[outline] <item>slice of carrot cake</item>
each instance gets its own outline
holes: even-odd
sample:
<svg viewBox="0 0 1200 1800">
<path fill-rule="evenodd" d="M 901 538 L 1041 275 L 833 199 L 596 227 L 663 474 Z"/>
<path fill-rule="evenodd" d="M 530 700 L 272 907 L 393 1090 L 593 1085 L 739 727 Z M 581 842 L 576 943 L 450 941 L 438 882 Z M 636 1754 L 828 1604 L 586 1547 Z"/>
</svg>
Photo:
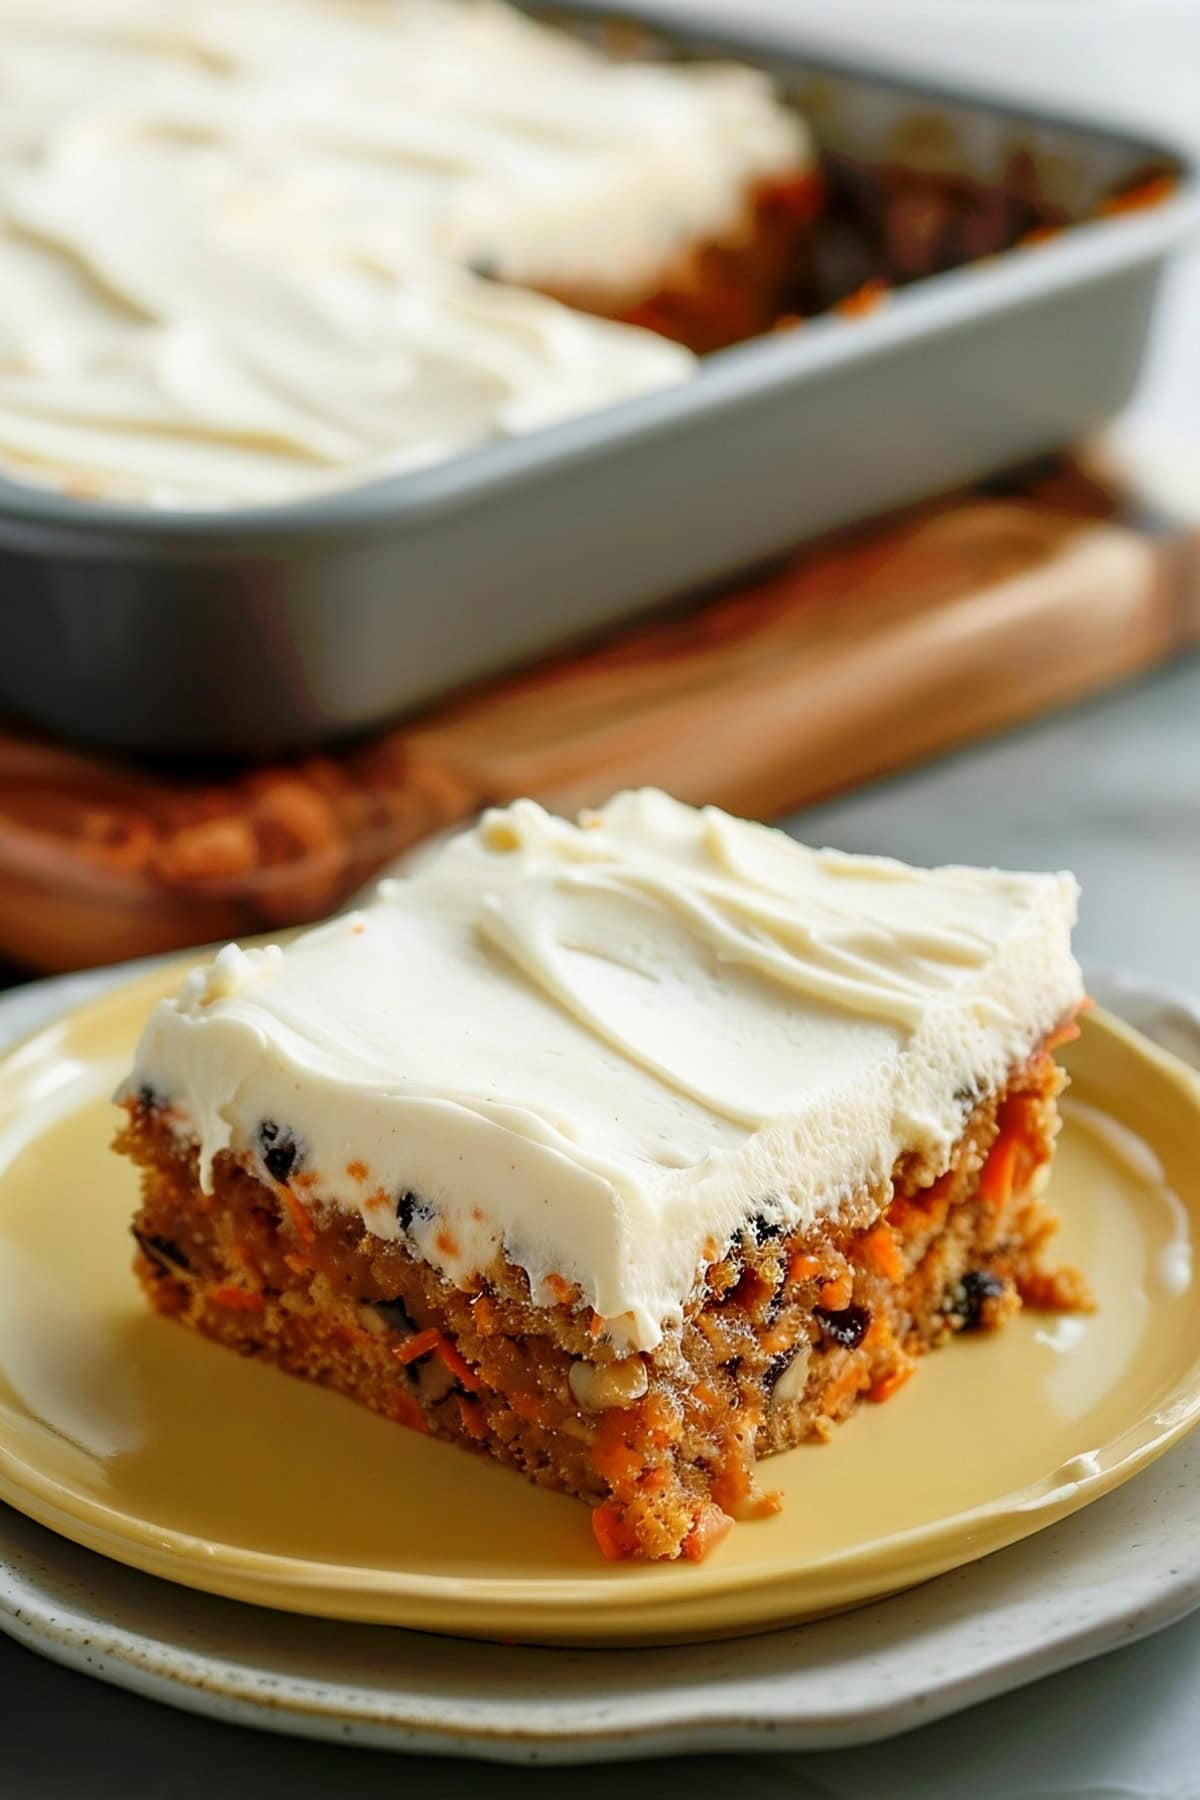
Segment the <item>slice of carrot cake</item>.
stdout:
<svg viewBox="0 0 1200 1800">
<path fill-rule="evenodd" d="M 1072 1028 L 1084 991 L 1069 944 L 1078 891 L 1071 876 L 934 868 L 807 848 L 779 832 L 647 792 L 626 794 L 571 824 L 524 800 L 482 821 L 379 890 L 372 903 L 278 948 L 225 949 L 152 1014 L 121 1098 L 130 1113 L 117 1144 L 143 1171 L 135 1268 L 153 1306 L 230 1346 L 336 1388 L 400 1422 L 472 1446 L 591 1503 L 594 1534 L 608 1557 L 698 1558 L 738 1519 L 775 1511 L 755 1464 L 899 1389 L 919 1353 L 959 1331 L 999 1325 L 1020 1305 L 1086 1305 L 1081 1279 L 1041 1260 L 1055 1221 L 1042 1198 L 1062 1080 L 1049 1052 Z"/>
</svg>

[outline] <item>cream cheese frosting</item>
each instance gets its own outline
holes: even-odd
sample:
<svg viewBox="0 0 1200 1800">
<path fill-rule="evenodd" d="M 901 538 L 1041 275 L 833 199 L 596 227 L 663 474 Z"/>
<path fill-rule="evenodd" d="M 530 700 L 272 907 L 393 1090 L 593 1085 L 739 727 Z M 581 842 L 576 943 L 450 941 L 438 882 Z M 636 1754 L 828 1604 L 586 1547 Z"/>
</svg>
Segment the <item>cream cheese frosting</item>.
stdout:
<svg viewBox="0 0 1200 1800">
<path fill-rule="evenodd" d="M 371 903 L 303 935 L 286 949 L 225 949 L 150 1017 L 125 1094 L 145 1087 L 169 1102 L 178 1131 L 198 1142 L 204 1183 L 220 1151 L 262 1158 L 264 1121 L 292 1136 L 315 1203 L 349 1210 L 465 1287 L 499 1252 L 528 1272 L 535 1301 L 552 1302 L 559 1280 L 574 1282 L 620 1348 L 651 1349 L 679 1318 L 700 1266 L 759 1215 L 795 1229 L 832 1216 L 865 1187 L 886 1184 L 899 1156 L 913 1152 L 941 1171 L 975 1099 L 999 1084 L 1082 999 L 1082 978 L 1069 946 L 1078 890 L 1071 876 L 949 867 L 930 870 L 800 845 L 779 831 L 683 805 L 653 790 L 624 794 L 572 824 L 525 800 L 495 812 L 380 888 Z"/>
<path fill-rule="evenodd" d="M 584 315 L 530 290 L 538 286 L 639 295 L 683 247 L 736 223 L 750 183 L 809 161 L 806 129 L 760 73 L 739 66 L 621 63 L 494 0 L 0 0 L 0 467 L 77 493 L 163 505 L 208 506 L 284 500 L 429 464 L 462 449 L 686 378 L 695 366 L 691 353 L 650 333 Z"/>
</svg>

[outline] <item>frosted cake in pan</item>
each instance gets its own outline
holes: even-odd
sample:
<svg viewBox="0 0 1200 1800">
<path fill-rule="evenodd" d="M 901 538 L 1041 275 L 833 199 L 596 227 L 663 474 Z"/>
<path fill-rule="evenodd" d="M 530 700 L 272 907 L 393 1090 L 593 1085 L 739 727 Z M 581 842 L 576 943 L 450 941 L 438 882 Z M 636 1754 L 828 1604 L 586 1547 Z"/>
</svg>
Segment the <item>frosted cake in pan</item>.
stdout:
<svg viewBox="0 0 1200 1800">
<path fill-rule="evenodd" d="M 819 182 L 805 125 L 760 72 L 736 64 L 672 65 L 620 60 L 492 0 L 0 0 L 0 468 L 80 495 L 171 506 L 227 506 L 290 499 L 427 465 L 462 450 L 689 377 L 698 352 L 766 328 L 791 261 L 817 210 Z"/>
</svg>

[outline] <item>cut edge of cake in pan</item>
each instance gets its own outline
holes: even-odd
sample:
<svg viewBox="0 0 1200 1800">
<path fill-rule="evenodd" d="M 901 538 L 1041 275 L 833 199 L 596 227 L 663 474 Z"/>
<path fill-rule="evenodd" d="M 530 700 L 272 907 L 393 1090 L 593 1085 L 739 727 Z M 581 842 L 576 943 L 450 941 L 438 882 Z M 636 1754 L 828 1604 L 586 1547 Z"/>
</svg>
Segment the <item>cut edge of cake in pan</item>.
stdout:
<svg viewBox="0 0 1200 1800">
<path fill-rule="evenodd" d="M 153 1306 L 227 1345 L 332 1387 L 405 1424 L 462 1442 L 591 1503 L 594 1535 L 608 1557 L 701 1558 L 735 1521 L 777 1510 L 756 1465 L 902 1387 L 920 1354 L 960 1331 L 999 1326 L 1020 1306 L 1087 1307 L 1083 1278 L 1044 1261 L 1056 1222 L 1042 1195 L 1057 1127 L 1055 1044 L 1071 1034 L 1084 993 L 1069 944 L 1077 891 L 1070 878 L 903 865 L 806 849 L 777 832 L 641 792 L 570 824 L 521 801 L 430 854 L 367 907 L 279 949 L 223 952 L 152 1016 L 121 1099 L 130 1113 L 117 1144 L 142 1170 L 135 1269 Z"/>
<path fill-rule="evenodd" d="M 774 178 L 758 180 L 744 197 L 737 218 L 716 234 L 700 238 L 680 250 L 641 289 L 561 281 L 542 286 L 541 291 L 575 310 L 646 329 L 701 356 L 746 341 L 780 326 L 799 322 L 786 310 L 788 294 L 796 290 L 824 197 L 824 181 L 818 168 L 799 166 Z"/>
</svg>

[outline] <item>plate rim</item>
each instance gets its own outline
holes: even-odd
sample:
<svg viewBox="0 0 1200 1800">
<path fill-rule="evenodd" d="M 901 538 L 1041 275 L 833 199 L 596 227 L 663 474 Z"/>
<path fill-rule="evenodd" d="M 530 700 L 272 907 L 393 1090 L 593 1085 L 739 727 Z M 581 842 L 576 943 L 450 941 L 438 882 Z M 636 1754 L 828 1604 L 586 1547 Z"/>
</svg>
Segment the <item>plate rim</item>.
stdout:
<svg viewBox="0 0 1200 1800">
<path fill-rule="evenodd" d="M 121 1622 L 119 1602 L 97 1618 L 23 1569 L 27 1561 L 55 1568 L 64 1556 L 81 1562 L 119 1591 L 143 1589 L 157 1605 L 158 1621 L 178 1628 L 177 1589 L 78 1548 L 0 1505 L 0 1541 L 11 1554 L 0 1558 L 0 1629 L 52 1660 L 194 1713 L 265 1729 L 411 1752 L 470 1755 L 508 1762 L 567 1762 L 720 1748 L 826 1748 L 876 1740 L 1103 1654 L 1117 1643 L 1131 1643 L 1200 1608 L 1200 1577 L 1165 1557 L 1155 1572 L 1137 1564 L 1142 1588 L 1118 1599 L 1106 1581 L 1098 1592 L 1114 1596 L 1110 1611 L 1082 1624 L 1061 1612 L 1025 1646 L 1017 1639 L 947 1683 L 944 1666 L 931 1687 L 912 1681 L 917 1663 L 906 1640 L 897 1663 L 910 1688 L 885 1703 L 823 1711 L 816 1726 L 804 1703 L 804 1684 L 815 1659 L 804 1651 L 792 1669 L 797 1682 L 771 1704 L 762 1696 L 728 1711 L 710 1696 L 703 1721 L 680 1716 L 691 1685 L 656 1688 L 659 1716 L 603 1740 L 544 1724 L 519 1738 L 481 1734 L 477 1721 L 461 1718 L 430 1731 L 427 1719 L 364 1720 L 343 1704 L 322 1721 L 295 1711 L 283 1694 L 290 1678 L 281 1676 L 270 1704 L 252 1694 L 252 1677 L 264 1671 L 219 1659 Z M 1132 1485 L 1071 1520 L 883 1604 L 895 1612 L 977 1585 L 996 1572 L 1007 1578 L 1031 1556 L 1061 1572 L 1087 1553 L 1088 1528 L 1187 1460 L 1200 1476 L 1200 1445 L 1193 1436 Z M 80 977 L 56 977 L 0 998 L 0 1042 L 6 1012 L 39 1010 L 42 1026 L 52 1023 L 79 989 Z M 786 1676 L 790 1640 L 797 1636 L 807 1646 L 834 1627 L 871 1619 L 867 1610 L 771 1635 L 775 1666 Z M 1124 978 L 1124 994 L 1171 1002 L 1193 1022 L 1200 1057 L 1200 1013 L 1187 993 Z M 187 1603 L 252 1615 L 255 1610 L 190 1592 Z M 121 969 L 85 978 L 90 992 L 114 986 L 132 971 Z M 48 1554 L 28 1559 L 11 1539 L 31 1532 Z M 597 1652 L 607 1670 L 621 1668 L 625 1655 Z M 194 1682 L 180 1671 L 181 1659 L 198 1667 Z M 1059 1561 L 1050 1546 L 1056 1538 L 1069 1552 Z M 1197 1485 L 1192 1478 L 1176 1483 L 1176 1495 Z M 453 1656 L 465 1646 L 449 1639 L 443 1647 Z M 1161 1521 L 1164 1548 L 1170 1537 L 1169 1516 Z M 230 1672 L 242 1692 L 225 1692 Z M 910 1716 L 918 1694 L 922 1703 L 919 1717 Z M 372 1627 L 338 1627 L 354 1635 Z M 487 1645 L 491 1658 L 505 1653 Z"/>
<path fill-rule="evenodd" d="M 762 1604 L 790 1570 L 787 1557 L 710 1571 L 702 1585 L 686 1588 L 675 1568 L 637 1570 L 637 1578 L 607 1589 L 580 1577 L 557 1578 L 549 1594 L 533 1579 L 472 1576 L 467 1585 L 450 1575 L 410 1571 L 371 1572 L 353 1564 L 324 1564 L 227 1543 L 218 1548 L 192 1533 L 154 1525 L 76 1493 L 0 1443 L 0 1500 L 66 1538 L 132 1568 L 201 1592 L 295 1615 L 382 1624 L 474 1639 L 486 1637 L 540 1644 L 639 1646 L 752 1635 L 764 1629 L 788 1629 L 820 1610 L 819 1602 L 804 1612 Z M 1022 1540 L 1104 1496 L 1164 1454 L 1200 1421 L 1200 1362 L 1195 1356 L 1150 1409 L 1099 1447 L 1103 1465 L 1070 1481 L 1025 1484 L 944 1519 L 923 1521 L 888 1539 L 905 1567 L 904 1588 L 936 1577 Z M 53 1054 L 63 1033 L 101 1023 L 114 1005 L 132 1006 L 169 989 L 197 959 L 194 953 L 127 974 L 0 1050 L 0 1072 L 20 1067 L 23 1058 Z M 1117 1017 L 1098 1008 L 1088 1020 L 1087 1032 L 1100 1031 L 1154 1069 L 1200 1117 L 1200 1074 Z M 848 1583 L 842 1570 L 855 1564 L 857 1552 L 846 1547 L 804 1567 L 805 1584 L 842 1580 L 836 1609 L 876 1602 L 887 1589 L 866 1574 Z M 584 1609 L 596 1627 L 581 1636 L 576 1622 Z"/>
<path fill-rule="evenodd" d="M 788 1698 L 740 1700 L 722 1710 L 711 1677 L 704 1685 L 704 1717 L 680 1704 L 692 1689 L 669 1694 L 657 1716 L 638 1722 L 584 1727 L 550 1704 L 540 1724 L 494 1725 L 460 1715 L 441 1720 L 398 1706 L 361 1705 L 366 1690 L 318 1705 L 287 1692 L 304 1684 L 286 1675 L 271 1678 L 270 1698 L 253 1687 L 262 1670 L 195 1651 L 79 1611 L 65 1618 L 61 1600 L 40 1617 L 30 1605 L 28 1588 L 14 1587 L 14 1570 L 0 1564 L 0 1631 L 57 1664 L 198 1716 L 270 1732 L 405 1754 L 471 1758 L 488 1763 L 554 1766 L 733 1751 L 814 1751 L 863 1745 L 901 1735 L 1153 1635 L 1200 1609 L 1200 1570 L 1170 1586 L 1161 1576 L 1153 1593 L 1107 1615 L 1039 1637 L 1032 1647 L 1014 1643 L 999 1656 L 942 1679 L 934 1688 L 915 1681 L 876 1702 L 825 1707 L 805 1717 Z M 831 1621 L 815 1621 L 770 1637 L 809 1636 Z M 911 1600 L 911 1589 L 882 1604 L 895 1607 Z M 119 1573 L 167 1585 L 117 1564 Z M 258 1609 L 223 1600 L 214 1603 L 254 1613 Z M 610 1649 L 583 1653 L 613 1661 Z M 870 1620 L 871 1612 L 862 1608 L 848 1617 Z"/>
</svg>

